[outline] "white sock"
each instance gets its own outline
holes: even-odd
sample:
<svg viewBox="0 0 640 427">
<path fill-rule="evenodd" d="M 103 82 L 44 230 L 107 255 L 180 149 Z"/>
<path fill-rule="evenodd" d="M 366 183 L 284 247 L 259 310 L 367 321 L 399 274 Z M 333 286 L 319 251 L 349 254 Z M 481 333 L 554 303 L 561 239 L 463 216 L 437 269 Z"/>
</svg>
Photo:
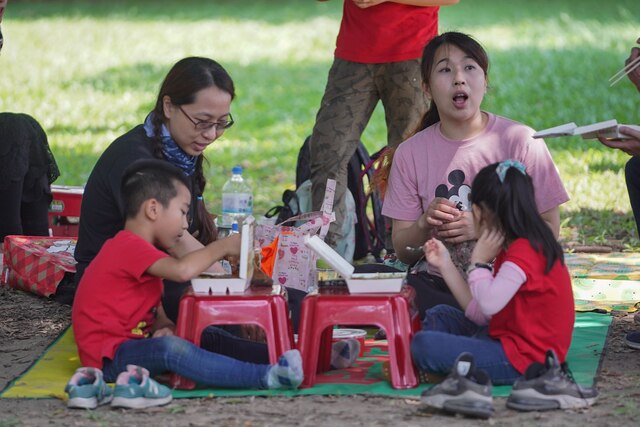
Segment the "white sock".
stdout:
<svg viewBox="0 0 640 427">
<path fill-rule="evenodd" d="M 269 389 L 297 389 L 302 382 L 304 377 L 301 354 L 298 350 L 290 350 L 281 355 L 276 364 L 272 365 L 267 374 L 267 384 Z"/>
<path fill-rule="evenodd" d="M 350 367 L 357 360 L 360 350 L 360 343 L 358 340 L 351 338 L 352 339 L 341 340 L 334 343 L 333 342 L 331 354 L 331 367 L 334 369 L 344 369 Z"/>
</svg>

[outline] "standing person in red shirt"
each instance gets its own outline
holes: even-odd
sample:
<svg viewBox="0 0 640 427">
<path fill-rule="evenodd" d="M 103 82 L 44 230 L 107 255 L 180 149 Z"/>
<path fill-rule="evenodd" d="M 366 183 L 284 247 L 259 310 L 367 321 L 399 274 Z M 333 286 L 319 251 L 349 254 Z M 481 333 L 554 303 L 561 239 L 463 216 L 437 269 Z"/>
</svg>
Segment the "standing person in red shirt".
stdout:
<svg viewBox="0 0 640 427">
<path fill-rule="evenodd" d="M 334 62 L 329 72 L 327 84 L 310 141 L 312 194 L 313 210 L 319 210 L 322 205 L 327 178 L 331 178 L 337 181 L 334 203 L 336 221 L 332 224 L 326 240 L 332 246 L 343 237 L 341 230 L 345 215 L 345 192 L 347 188 L 347 165 L 378 102 L 382 101 L 385 111 L 388 145 L 396 146 L 414 132 L 428 107 L 421 84 L 420 60 L 423 48 L 438 32 L 438 18 L 439 6 L 455 4 L 460 0 L 345 0 L 341 25 L 337 38 Z"/>
</svg>

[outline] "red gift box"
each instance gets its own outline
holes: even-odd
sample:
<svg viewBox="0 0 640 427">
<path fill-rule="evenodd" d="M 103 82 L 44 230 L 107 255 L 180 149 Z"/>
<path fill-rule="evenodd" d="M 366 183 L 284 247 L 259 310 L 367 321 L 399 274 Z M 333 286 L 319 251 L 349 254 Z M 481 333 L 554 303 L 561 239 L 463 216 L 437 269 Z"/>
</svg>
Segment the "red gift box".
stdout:
<svg viewBox="0 0 640 427">
<path fill-rule="evenodd" d="M 57 286 L 67 272 L 75 273 L 76 262 L 73 255 L 76 243 L 76 238 L 60 237 L 51 237 L 10 235 L 4 238 L 2 282 L 10 286 L 47 297 L 55 294 Z"/>
</svg>

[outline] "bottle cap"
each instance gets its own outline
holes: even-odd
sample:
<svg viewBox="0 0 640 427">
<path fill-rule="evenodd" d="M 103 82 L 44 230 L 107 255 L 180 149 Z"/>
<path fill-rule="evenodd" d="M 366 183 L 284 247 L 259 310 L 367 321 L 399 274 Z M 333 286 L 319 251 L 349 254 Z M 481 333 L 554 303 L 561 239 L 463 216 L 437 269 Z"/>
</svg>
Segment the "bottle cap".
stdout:
<svg viewBox="0 0 640 427">
<path fill-rule="evenodd" d="M 232 174 L 236 174 L 241 175 L 243 171 L 242 167 L 243 166 L 237 165 L 232 168 Z"/>
</svg>

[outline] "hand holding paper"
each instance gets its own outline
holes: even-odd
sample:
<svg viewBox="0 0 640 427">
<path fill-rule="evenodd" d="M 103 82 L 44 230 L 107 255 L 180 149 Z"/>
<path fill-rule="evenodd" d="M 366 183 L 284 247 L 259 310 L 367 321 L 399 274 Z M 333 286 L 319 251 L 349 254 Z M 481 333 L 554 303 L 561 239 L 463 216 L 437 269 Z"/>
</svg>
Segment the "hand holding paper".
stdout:
<svg viewBox="0 0 640 427">
<path fill-rule="evenodd" d="M 532 138 L 549 138 L 563 136 L 582 136 L 583 139 L 597 139 L 601 138 L 615 140 L 620 140 L 632 138 L 629 134 L 620 132 L 620 128 L 625 127 L 640 132 L 640 126 L 623 124 L 618 124 L 617 120 L 614 119 L 583 126 L 578 126 L 573 122 L 535 132 Z"/>
<path fill-rule="evenodd" d="M 602 137 L 598 138 L 601 143 L 611 148 L 618 149 L 626 153 L 631 156 L 640 156 L 640 131 L 630 128 L 622 127 L 620 132 L 624 133 L 627 137 L 626 139 L 622 139 L 614 140 L 603 138 Z"/>
</svg>

